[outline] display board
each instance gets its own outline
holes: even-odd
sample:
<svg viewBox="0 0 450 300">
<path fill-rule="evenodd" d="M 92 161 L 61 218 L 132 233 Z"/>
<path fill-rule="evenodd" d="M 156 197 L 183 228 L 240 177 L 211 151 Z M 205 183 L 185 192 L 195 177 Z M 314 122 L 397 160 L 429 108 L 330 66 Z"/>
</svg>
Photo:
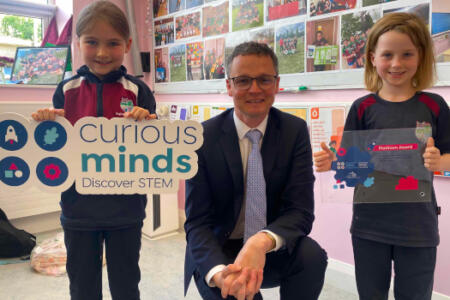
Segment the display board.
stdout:
<svg viewBox="0 0 450 300">
<path fill-rule="evenodd" d="M 154 65 L 155 93 L 220 93 L 225 91 L 224 79 L 226 75 L 225 64 L 226 58 L 235 46 L 242 42 L 251 40 L 266 43 L 275 51 L 279 59 L 280 87 L 295 90 L 302 86 L 310 89 L 363 88 L 363 70 L 366 59 L 364 53 L 367 36 L 373 24 L 385 14 L 400 11 L 418 14 L 429 26 L 432 34 L 437 62 L 438 85 L 450 85 L 450 1 L 446 0 L 215 0 L 154 0 L 153 5 Z"/>
</svg>

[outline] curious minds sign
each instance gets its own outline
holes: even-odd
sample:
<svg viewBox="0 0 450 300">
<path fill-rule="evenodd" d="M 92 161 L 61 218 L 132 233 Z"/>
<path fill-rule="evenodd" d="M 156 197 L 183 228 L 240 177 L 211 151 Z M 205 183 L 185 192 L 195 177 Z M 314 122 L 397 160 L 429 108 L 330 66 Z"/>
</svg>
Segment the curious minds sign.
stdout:
<svg viewBox="0 0 450 300">
<path fill-rule="evenodd" d="M 178 180 L 192 178 L 198 170 L 196 150 L 203 144 L 203 127 L 196 121 L 165 121 L 155 120 L 138 122 L 130 119 L 118 118 L 111 119 L 88 117 L 82 118 L 72 126 L 65 118 L 57 117 L 55 121 L 36 122 L 16 113 L 0 114 L 0 189 L 15 192 L 34 185 L 48 192 L 62 192 L 74 183 L 78 192 L 84 194 L 131 194 L 162 193 L 178 191 Z"/>
</svg>

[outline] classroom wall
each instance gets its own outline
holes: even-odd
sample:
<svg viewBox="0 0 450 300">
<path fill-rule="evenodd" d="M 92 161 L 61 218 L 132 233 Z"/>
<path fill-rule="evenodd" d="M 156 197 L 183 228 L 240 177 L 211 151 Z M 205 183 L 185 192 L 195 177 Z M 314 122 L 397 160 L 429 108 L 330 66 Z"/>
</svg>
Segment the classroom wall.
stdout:
<svg viewBox="0 0 450 300">
<path fill-rule="evenodd" d="M 348 200 L 352 197 L 350 189 L 342 201 L 348 203 L 329 203 L 323 202 L 322 192 L 320 188 L 321 185 L 331 184 L 326 175 L 318 174 L 315 187 L 316 219 L 311 235 L 327 250 L 329 257 L 346 263 L 353 264 L 351 241 L 349 231 L 352 207 Z M 450 190 L 450 178 L 436 178 L 434 186 L 439 203 L 442 207 L 442 214 L 440 218 L 440 227 L 441 243 L 438 249 L 438 256 L 436 268 L 434 291 L 450 296 L 450 286 L 448 282 L 450 275 L 450 204 L 447 200 Z M 296 94 L 281 94 L 276 98 L 276 102 L 290 102 L 294 103 L 311 102 L 351 102 L 367 92 L 361 89 L 350 89 L 348 90 L 334 90 L 308 91 Z M 51 105 L 51 100 L 55 87 L 34 88 L 17 86 L 11 87 L 1 86 L 0 101 L 47 102 Z M 155 94 L 157 102 L 180 103 L 231 103 L 231 99 L 225 94 L 192 94 L 188 95 L 170 94 Z M 152 37 L 149 36 L 148 25 L 145 21 L 147 5 L 146 1 L 134 1 L 136 24 L 141 51 L 151 51 Z M 75 19 L 82 8 L 92 0 L 75 0 L 73 6 Z M 441 95 L 450 102 L 450 87 L 441 87 L 430 90 Z M 74 70 L 81 65 L 81 60 L 77 51 L 74 47 Z M 184 207 L 184 186 L 179 192 L 180 207 Z M 125 10 L 124 0 L 111 0 Z M 132 74 L 131 60 L 129 57 L 124 63 Z M 143 79 L 150 85 L 153 74 L 147 74 Z"/>
</svg>

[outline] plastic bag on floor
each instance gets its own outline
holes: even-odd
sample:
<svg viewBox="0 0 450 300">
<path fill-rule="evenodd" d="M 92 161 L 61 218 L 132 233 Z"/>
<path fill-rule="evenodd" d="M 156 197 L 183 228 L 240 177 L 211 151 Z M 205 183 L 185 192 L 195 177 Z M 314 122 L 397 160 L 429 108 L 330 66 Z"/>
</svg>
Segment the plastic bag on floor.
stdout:
<svg viewBox="0 0 450 300">
<path fill-rule="evenodd" d="M 54 237 L 47 239 L 43 241 L 34 248 L 31 253 L 31 265 L 33 269 L 40 273 L 47 275 L 58 276 L 66 274 L 66 266 L 67 254 L 64 242 L 64 233 L 60 232 Z"/>
</svg>

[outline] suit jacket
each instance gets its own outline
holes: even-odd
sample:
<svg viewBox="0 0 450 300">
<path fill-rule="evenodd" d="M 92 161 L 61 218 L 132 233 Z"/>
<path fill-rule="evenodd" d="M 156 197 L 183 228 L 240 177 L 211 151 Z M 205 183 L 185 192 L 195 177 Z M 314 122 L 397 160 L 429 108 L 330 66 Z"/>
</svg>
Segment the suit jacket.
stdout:
<svg viewBox="0 0 450 300">
<path fill-rule="evenodd" d="M 203 278 L 215 265 L 228 264 L 222 247 L 229 237 L 235 226 L 243 203 L 245 186 L 243 176 L 243 169 L 237 133 L 233 118 L 233 108 L 203 123 L 204 133 L 204 143 L 198 151 L 198 173 L 186 183 L 186 220 L 185 227 L 187 243 L 185 262 L 185 294 L 195 269 Z M 308 131 L 304 120 L 275 109 L 271 108 L 261 150 L 266 187 L 267 203 L 267 229 L 284 238 L 287 251 L 292 252 L 299 238 L 308 235 L 311 230 L 314 217 L 314 201 L 313 192 L 314 178 L 312 166 L 312 155 Z"/>
</svg>

